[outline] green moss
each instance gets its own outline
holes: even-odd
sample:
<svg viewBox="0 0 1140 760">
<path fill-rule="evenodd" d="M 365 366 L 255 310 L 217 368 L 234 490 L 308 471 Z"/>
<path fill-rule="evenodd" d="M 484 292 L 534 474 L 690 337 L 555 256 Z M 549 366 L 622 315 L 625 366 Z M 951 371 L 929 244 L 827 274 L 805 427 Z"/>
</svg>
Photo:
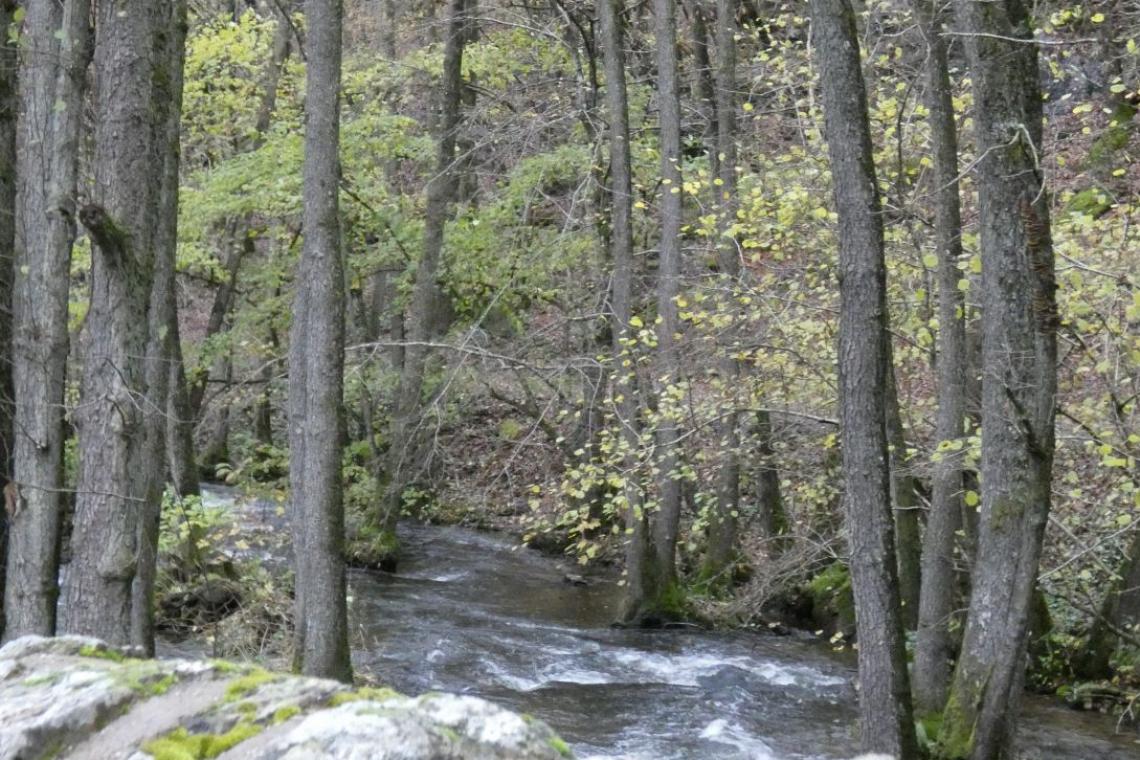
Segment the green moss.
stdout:
<svg viewBox="0 0 1140 760">
<path fill-rule="evenodd" d="M 966 760 L 970 757 L 974 741 L 974 721 L 967 714 L 962 705 L 956 689 L 952 689 L 939 726 L 938 738 L 933 756 L 941 760 Z"/>
<path fill-rule="evenodd" d="M 160 696 L 166 693 L 172 686 L 178 682 L 178 678 L 175 674 L 171 673 L 148 687 L 149 693 L 155 696 Z"/>
<path fill-rule="evenodd" d="M 328 707 L 334 707 L 344 704 L 357 701 L 375 701 L 380 702 L 400 698 L 405 696 L 394 690 L 386 687 L 366 687 L 353 691 L 339 692 L 331 697 L 328 702 Z"/>
<path fill-rule="evenodd" d="M 673 582 L 668 585 L 661 594 L 659 602 L 661 611 L 667 615 L 673 617 L 683 617 L 687 607 L 687 596 L 680 584 Z"/>
<path fill-rule="evenodd" d="M 233 702 L 250 694 L 262 685 L 274 681 L 279 680 L 281 676 L 262 669 L 258 668 L 233 681 L 227 687 L 224 701 Z"/>
<path fill-rule="evenodd" d="M 558 752 L 563 758 L 572 758 L 573 754 L 568 744 L 564 740 L 557 736 L 553 736 L 548 739 L 548 745 Z"/>
<path fill-rule="evenodd" d="M 212 660 L 211 664 L 218 673 L 225 674 L 240 672 L 246 670 L 246 666 L 239 665 L 225 660 Z"/>
<path fill-rule="evenodd" d="M 284 722 L 292 718 L 301 713 L 301 708 L 296 705 L 290 705 L 277 709 L 272 716 L 272 723 L 276 725 Z"/>
<path fill-rule="evenodd" d="M 399 542 L 395 532 L 384 530 L 372 523 L 366 523 L 360 529 L 355 538 L 349 542 L 347 549 L 347 556 L 350 565 L 359 567 L 391 569 L 399 552 Z"/>
<path fill-rule="evenodd" d="M 134 694 L 145 697 L 159 696 L 166 693 L 178 680 L 178 675 L 171 673 L 165 673 L 163 664 L 153 661 L 134 661 L 128 663 L 111 674 L 115 682 L 130 690 Z"/>
<path fill-rule="evenodd" d="M 257 705 L 253 702 L 249 701 L 244 701 L 237 704 L 236 710 L 243 715 L 249 717 L 256 713 L 257 709 Z"/>
<path fill-rule="evenodd" d="M 842 562 L 834 562 L 808 582 L 806 589 L 812 603 L 812 614 L 816 624 L 822 626 L 830 619 L 836 623 L 840 631 L 854 630 L 855 621 L 855 609 L 849 569 Z"/>
<path fill-rule="evenodd" d="M 224 734 L 191 734 L 184 728 L 179 728 L 165 736 L 147 743 L 143 748 L 157 760 L 208 760 L 261 733 L 261 727 L 248 722 L 240 722 Z"/>
<path fill-rule="evenodd" d="M 1130 141 L 1133 130 L 1133 119 L 1137 112 L 1135 107 L 1127 101 L 1121 100 L 1117 104 L 1110 116 L 1109 125 L 1102 134 L 1091 144 L 1088 156 L 1089 166 L 1096 168 L 1101 168 L 1109 165 L 1117 159 L 1117 154 L 1126 149 Z"/>
<path fill-rule="evenodd" d="M 83 645 L 79 651 L 79 655 L 83 657 L 101 659 L 119 663 L 123 662 L 126 658 L 123 654 L 117 651 L 104 647 L 92 645 Z"/>
<path fill-rule="evenodd" d="M 28 687 L 33 687 L 52 684 L 58 681 L 62 677 L 63 673 L 52 673 L 45 675 L 37 676 L 28 678 L 22 681 L 22 685 Z"/>
<path fill-rule="evenodd" d="M 1097 188 L 1087 188 L 1071 196 L 1066 208 L 1067 214 L 1082 215 L 1097 218 L 1101 216 L 1111 208 L 1111 202 L 1107 193 Z"/>
</svg>

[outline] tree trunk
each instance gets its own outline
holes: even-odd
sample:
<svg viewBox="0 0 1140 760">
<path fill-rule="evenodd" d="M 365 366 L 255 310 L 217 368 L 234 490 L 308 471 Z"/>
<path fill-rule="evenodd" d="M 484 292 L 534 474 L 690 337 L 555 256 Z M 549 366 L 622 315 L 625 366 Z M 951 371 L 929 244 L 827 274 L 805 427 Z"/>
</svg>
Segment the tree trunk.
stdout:
<svg viewBox="0 0 1140 760">
<path fill-rule="evenodd" d="M 848 0 L 812 0 L 813 45 L 818 61 L 835 201 L 839 216 L 839 276 L 841 300 L 839 348 L 840 413 L 843 436 L 842 450 L 850 566 L 857 621 L 860 692 L 861 747 L 866 751 L 890 754 L 901 760 L 910 760 L 917 755 L 915 730 L 912 718 L 894 544 L 888 444 L 885 436 L 887 376 L 889 358 L 883 228 L 854 14 Z"/>
<path fill-rule="evenodd" d="M 1056 301 L 1048 202 L 1038 164 L 1042 149 L 1042 108 L 1037 56 L 1029 10 L 1021 0 L 997 0 L 993 2 L 961 2 L 958 7 L 966 39 L 975 99 L 975 130 L 977 136 L 980 244 L 983 268 L 982 499 L 976 560 L 967 626 L 944 717 L 940 745 L 943 757 L 1000 760 L 1014 757 L 1013 738 L 1024 675 L 1028 618 L 1050 504 L 1056 385 Z"/>
<path fill-rule="evenodd" d="M 1077 678 L 1092 680 L 1108 678 L 1111 674 L 1110 661 L 1118 642 L 1117 632 L 1140 623 L 1140 531 L 1136 531 L 1130 543 L 1129 548 L 1120 569 L 1119 578 L 1111 585 L 1102 602 L 1097 615 L 1090 628 L 1087 645 L 1074 667 Z"/>
<path fill-rule="evenodd" d="M 421 397 L 428 354 L 425 344 L 432 336 L 441 297 L 437 282 L 444 239 L 444 230 L 455 191 L 457 166 L 455 153 L 461 116 L 462 80 L 462 57 L 469 34 L 468 0 L 450 0 L 447 40 L 445 46 L 438 123 L 438 154 L 436 170 L 428 184 L 422 256 L 418 264 L 410 314 L 406 327 L 407 341 L 389 437 L 388 468 L 389 482 L 382 507 L 381 522 L 382 530 L 394 535 L 405 489 L 410 485 L 422 464 L 419 460 L 418 430 L 422 411 Z"/>
<path fill-rule="evenodd" d="M 668 400 L 670 387 L 680 383 L 680 361 L 676 339 L 679 329 L 677 298 L 679 291 L 682 213 L 680 100 L 678 91 L 675 0 L 654 0 L 655 28 L 657 43 L 657 85 L 660 137 L 660 169 L 662 180 L 660 207 L 661 230 L 657 279 L 657 348 L 654 366 L 654 390 L 659 418 L 656 424 L 658 508 L 653 524 L 656 579 L 647 608 L 667 615 L 675 611 L 665 608 L 677 583 L 676 548 L 683 494 L 678 439 L 680 434 L 679 417 L 684 413 Z"/>
<path fill-rule="evenodd" d="M 155 261 L 149 313 L 149 333 L 146 354 L 145 380 L 148 403 L 144 410 L 145 446 L 142 452 L 143 475 L 147 480 L 144 503 L 140 505 L 138 532 L 138 565 L 132 588 L 131 619 L 131 644 L 154 656 L 154 589 L 156 577 L 160 515 L 166 480 L 167 412 L 170 396 L 170 361 L 173 354 L 171 325 L 177 322 L 174 286 L 178 227 L 182 91 L 187 21 L 186 0 L 173 0 L 166 9 L 159 35 L 161 45 L 155 93 L 157 144 L 157 160 L 162 168 L 157 220 L 153 241 Z"/>
<path fill-rule="evenodd" d="M 713 206 L 718 212 L 718 266 L 727 287 L 734 288 L 741 271 L 740 257 L 736 241 L 728 232 L 734 224 L 737 205 L 736 192 L 736 141 L 735 94 L 736 82 L 735 1 L 718 0 L 716 22 L 716 144 L 713 148 L 718 181 L 713 186 Z M 725 575 L 732 561 L 736 541 L 740 495 L 740 416 L 734 390 L 739 387 L 740 363 L 732 358 L 733 345 L 721 347 L 729 354 L 719 360 L 725 393 L 729 396 L 729 402 L 716 426 L 721 462 L 717 475 L 717 495 L 715 511 L 710 515 L 708 545 L 701 575 L 706 582 L 721 586 L 728 585 L 732 579 Z M 766 481 L 761 487 L 772 485 Z"/>
<path fill-rule="evenodd" d="M 0 41 L 0 493 L 12 483 L 14 415 L 13 359 L 13 310 L 12 293 L 14 284 L 16 193 L 16 134 L 18 106 L 16 72 L 17 64 L 16 47 L 10 40 Z M 0 600 L 4 596 L 7 546 L 7 510 L 0 512 Z M 8 29 L 17 6 L 15 0 L 1 0 L 0 5 L 0 29 Z M 4 630 L 4 614 L 0 608 L 0 637 Z"/>
<path fill-rule="evenodd" d="M 170 330 L 171 351 L 166 443 L 170 479 L 177 498 L 200 495 L 200 485 L 193 438 L 193 423 L 186 380 L 177 313 L 176 308 L 172 314 Z"/>
<path fill-rule="evenodd" d="M 938 405 L 936 439 L 958 445 L 958 449 L 943 447 L 934 466 L 931 507 L 923 543 L 919 621 L 913 671 L 913 693 L 916 711 L 921 715 L 938 713 L 945 704 L 955 647 L 949 630 L 956 590 L 955 551 L 964 505 L 963 451 L 967 417 L 965 375 L 971 370 L 966 354 L 965 298 L 958 285 L 963 275 L 957 261 L 962 254 L 957 131 L 948 68 L 946 43 L 942 35 L 940 18 L 931 0 L 915 0 L 915 10 L 927 44 L 926 77 L 935 195 L 935 241 L 938 259 L 939 326 L 938 337 Z"/>
<path fill-rule="evenodd" d="M 610 384 L 612 405 L 623 436 L 627 472 L 636 472 L 640 430 L 637 381 L 630 361 L 630 321 L 632 316 L 633 256 L 632 210 L 633 206 L 631 156 L 623 26 L 621 16 L 622 0 L 601 0 L 598 4 L 601 44 L 603 51 L 606 86 L 605 94 L 609 118 L 610 216 L 610 250 L 612 271 L 610 301 L 610 319 L 613 350 L 614 379 Z M 636 622 L 639 616 L 641 599 L 646 596 L 647 564 L 651 559 L 641 488 L 636 478 L 631 476 L 624 479 L 625 518 L 627 535 L 625 581 L 627 589 L 618 620 L 625 623 Z"/>
<path fill-rule="evenodd" d="M 306 0 L 308 56 L 305 111 L 304 202 L 303 218 L 304 238 L 289 351 L 290 386 L 289 390 L 290 474 L 296 584 L 294 619 L 294 669 L 306 675 L 352 681 L 347 625 L 346 581 L 343 554 L 344 521 L 341 474 L 342 437 L 344 428 L 343 387 L 345 293 L 339 217 L 339 127 L 342 21 L 340 0 Z"/>
<path fill-rule="evenodd" d="M 61 510 L 63 502 L 63 413 L 68 347 L 68 275 L 75 236 L 75 197 L 86 71 L 90 57 L 89 1 L 71 0 L 66 3 L 29 3 L 20 47 L 24 51 L 20 81 L 22 119 L 18 130 L 15 313 L 15 427 L 23 433 L 15 439 L 14 474 L 17 487 L 10 526 L 8 568 L 5 604 L 7 617 L 6 639 L 28 634 L 50 635 L 55 634 Z M 63 43 L 55 34 L 63 28 Z"/>
<path fill-rule="evenodd" d="M 253 252 L 254 247 L 252 239 L 243 234 L 242 240 L 236 245 L 230 240 L 225 241 L 229 248 L 224 265 L 226 270 L 226 280 L 220 284 L 212 302 L 204 335 L 204 341 L 220 333 L 226 325 L 226 321 L 233 303 L 241 264 L 246 256 Z M 213 369 L 225 369 L 224 364 L 229 361 L 229 350 L 225 357 L 217 362 L 214 368 L 200 366 L 191 374 L 188 393 L 191 418 L 196 424 L 201 418 L 209 378 Z"/>
<path fill-rule="evenodd" d="M 890 457 L 892 502 L 896 536 L 900 601 L 903 624 L 909 631 L 917 628 L 921 582 L 921 528 L 919 518 L 918 482 L 910 470 L 911 465 L 907 461 L 907 445 L 900 411 L 890 332 L 888 328 L 885 339 L 888 355 L 886 366 L 886 428 Z"/>
<path fill-rule="evenodd" d="M 145 356 L 148 342 L 148 318 L 155 267 L 155 232 L 159 217 L 158 194 L 153 191 L 154 177 L 163 173 L 164 164 L 157 149 L 157 132 L 163 123 L 156 84 L 170 75 L 159 53 L 166 20 L 164 10 L 148 0 L 131 0 L 98 6 L 95 54 L 96 102 L 93 200 L 78 213 L 93 242 L 90 309 L 85 324 L 85 349 L 80 404 L 75 415 L 79 441 L 77 497 L 71 564 L 66 582 L 62 629 L 68 633 L 96 636 L 116 645 L 130 642 L 132 586 L 139 563 L 138 528 L 150 493 L 145 453 L 148 445 L 144 411 L 155 401 L 148 397 Z"/>
</svg>

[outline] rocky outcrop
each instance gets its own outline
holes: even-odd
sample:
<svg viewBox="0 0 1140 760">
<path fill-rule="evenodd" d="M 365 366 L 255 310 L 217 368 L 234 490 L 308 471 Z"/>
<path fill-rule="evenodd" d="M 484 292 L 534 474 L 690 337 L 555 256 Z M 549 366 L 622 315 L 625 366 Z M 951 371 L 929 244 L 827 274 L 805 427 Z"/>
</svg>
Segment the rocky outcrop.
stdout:
<svg viewBox="0 0 1140 760">
<path fill-rule="evenodd" d="M 409 698 L 387 689 L 355 689 L 336 682 L 272 673 L 250 666 L 217 661 L 148 660 L 132 658 L 95 640 L 72 637 L 50 639 L 28 636 L 0 648 L 0 760 L 36 760 L 54 758 L 105 760 L 200 760 L 207 757 L 228 760 L 351 760 L 391 760 L 479 758 L 489 760 L 555 760 L 571 756 L 568 747 L 543 723 L 522 717 L 478 698 L 441 694 Z"/>
</svg>

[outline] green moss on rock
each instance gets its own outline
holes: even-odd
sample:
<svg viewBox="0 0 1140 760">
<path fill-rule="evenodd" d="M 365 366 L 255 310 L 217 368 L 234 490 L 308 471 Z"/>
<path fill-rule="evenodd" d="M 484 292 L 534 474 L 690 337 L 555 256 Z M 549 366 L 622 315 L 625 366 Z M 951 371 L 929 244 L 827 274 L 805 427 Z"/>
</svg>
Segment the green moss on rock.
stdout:
<svg viewBox="0 0 1140 760">
<path fill-rule="evenodd" d="M 156 760 L 208 760 L 261 733 L 261 727 L 248 722 L 240 722 L 224 734 L 191 734 L 184 728 L 180 728 L 161 738 L 151 741 L 144 746 L 144 750 L 152 755 Z"/>
</svg>

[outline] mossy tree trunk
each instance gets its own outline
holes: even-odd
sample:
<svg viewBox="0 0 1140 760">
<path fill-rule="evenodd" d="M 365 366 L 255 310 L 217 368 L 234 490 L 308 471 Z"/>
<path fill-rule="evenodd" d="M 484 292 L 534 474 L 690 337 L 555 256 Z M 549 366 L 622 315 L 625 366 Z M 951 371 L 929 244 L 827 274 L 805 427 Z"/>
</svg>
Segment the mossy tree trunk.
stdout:
<svg viewBox="0 0 1140 760">
<path fill-rule="evenodd" d="M 1042 153 L 1042 100 L 1030 5 L 1021 0 L 963 1 L 958 4 L 961 25 L 966 35 L 975 103 L 980 243 L 983 270 L 982 297 L 983 346 L 981 483 L 983 487 L 977 551 L 967 625 L 943 720 L 939 749 L 943 757 L 1000 760 L 1014 757 L 1013 741 L 1025 670 L 1025 653 L 1032 598 L 1050 505 L 1056 395 L 1056 308 L 1049 203 L 1038 161 Z"/>
<path fill-rule="evenodd" d="M 839 216 L 839 272 L 840 292 L 839 377 L 845 507 L 857 625 L 861 745 L 864 750 L 889 754 L 901 760 L 912 760 L 917 754 L 900 608 L 891 503 L 890 464 L 885 422 L 889 359 L 883 225 L 854 13 L 849 0 L 812 0 L 813 42 L 818 61 L 835 202 Z"/>
</svg>

